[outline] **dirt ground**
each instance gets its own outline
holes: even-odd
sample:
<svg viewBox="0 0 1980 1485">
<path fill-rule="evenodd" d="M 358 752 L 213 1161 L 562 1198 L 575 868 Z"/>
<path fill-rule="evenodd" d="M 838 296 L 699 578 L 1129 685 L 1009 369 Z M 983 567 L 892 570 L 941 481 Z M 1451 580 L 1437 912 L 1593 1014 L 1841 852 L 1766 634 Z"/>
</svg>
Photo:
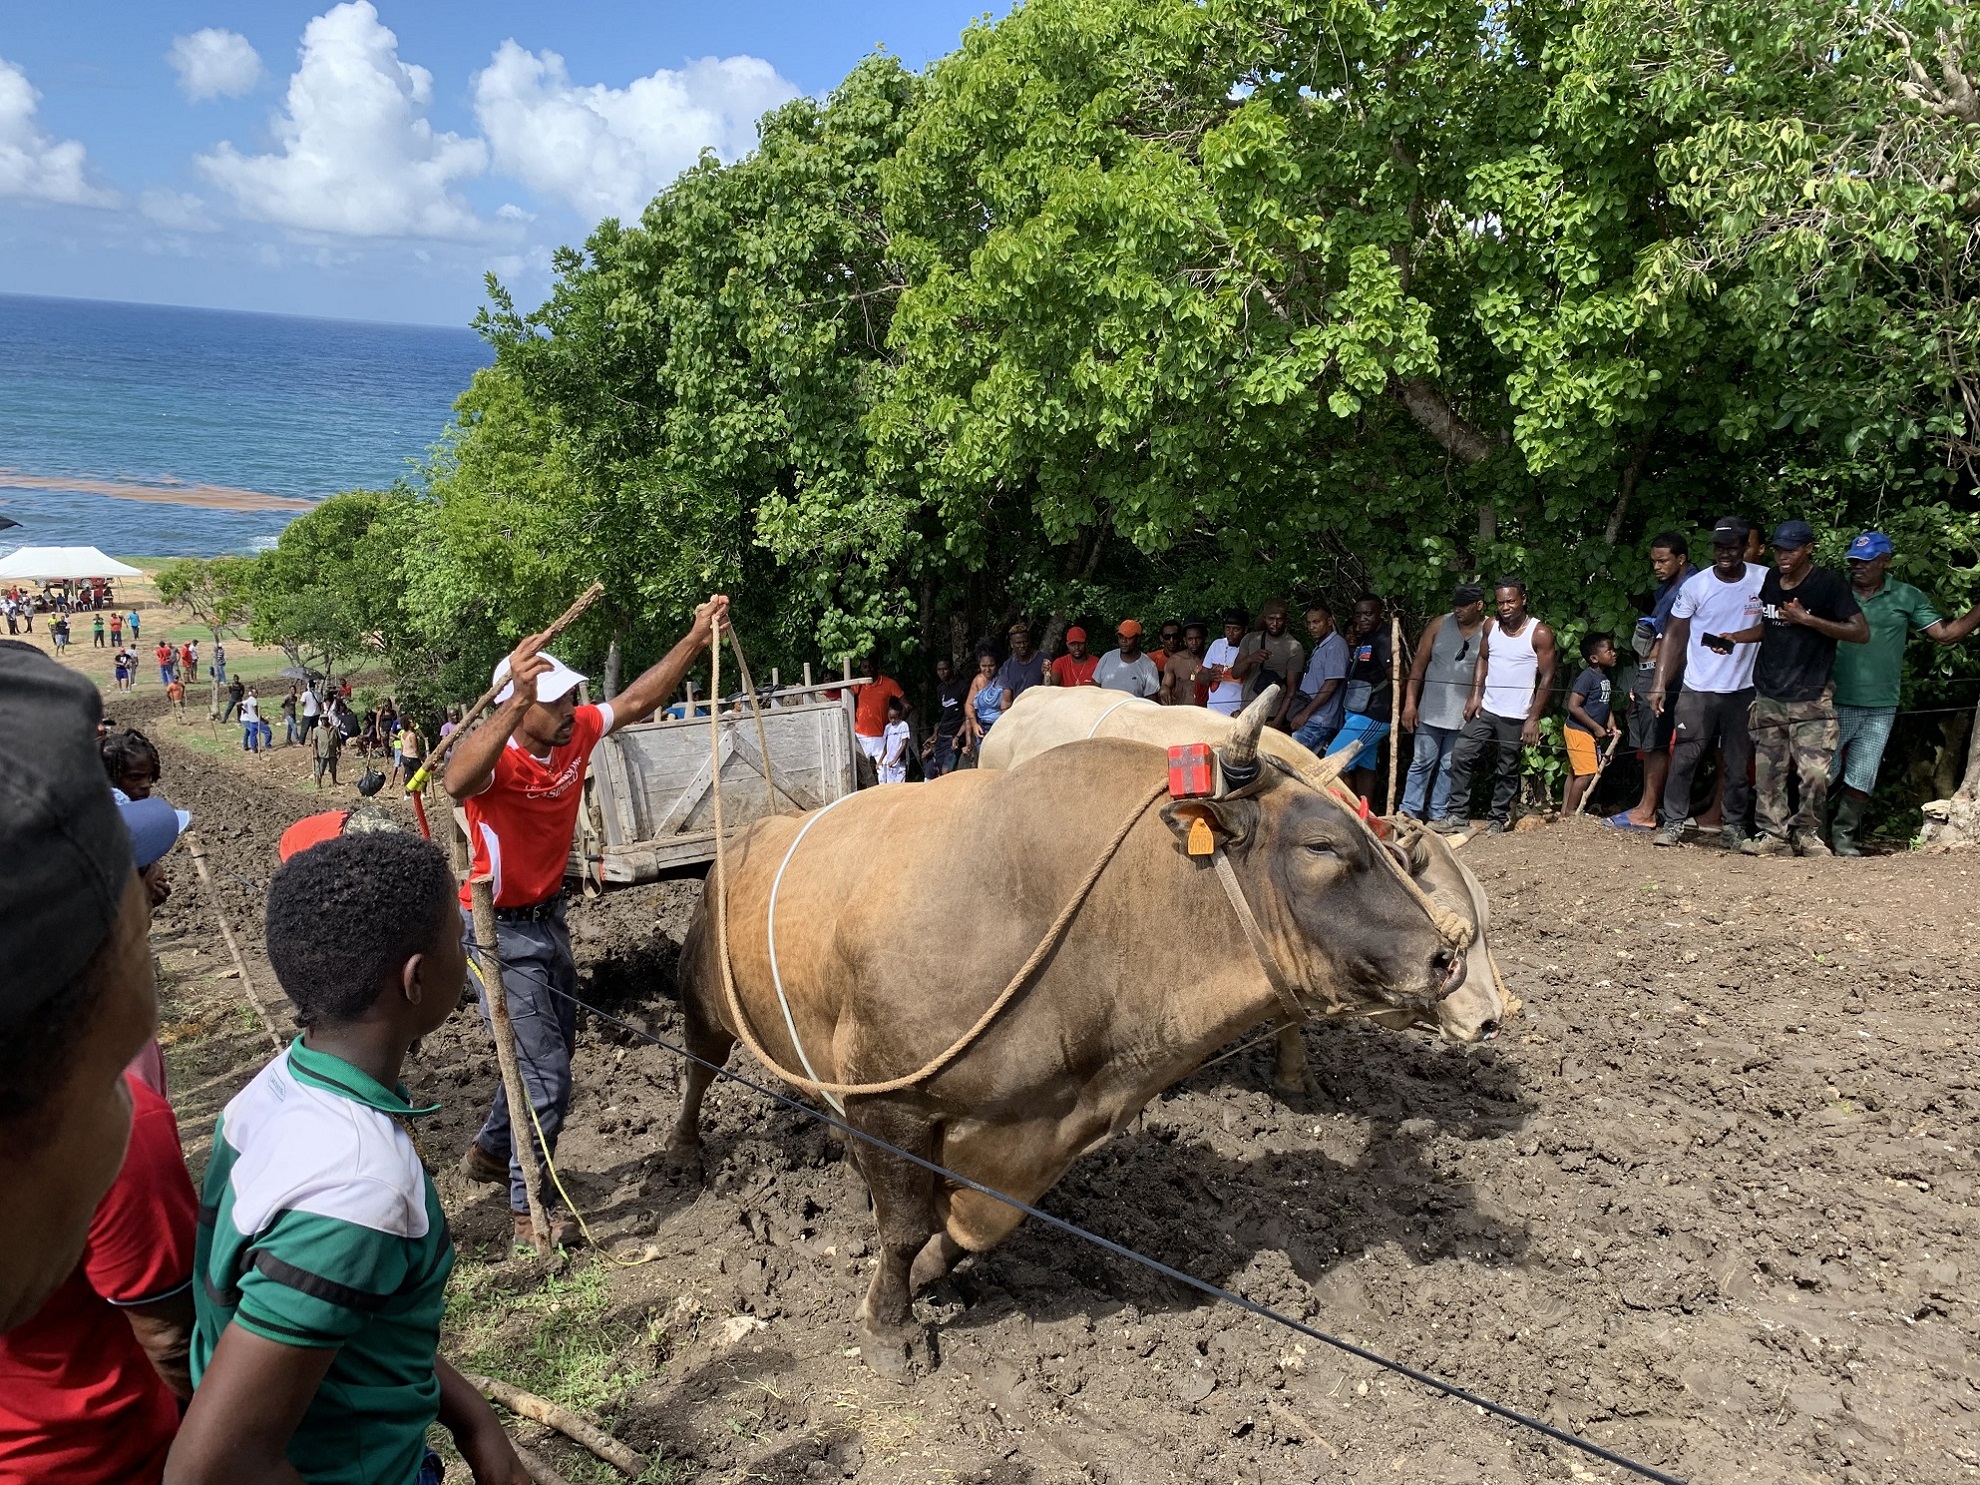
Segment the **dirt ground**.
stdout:
<svg viewBox="0 0 1980 1485">
<path fill-rule="evenodd" d="M 1693 1481 L 1932 1482 L 1980 1478 L 1979 1242 L 1974 1227 L 1978 855 L 1756 861 L 1702 846 L 1670 852 L 1582 823 L 1470 842 L 1464 852 L 1493 896 L 1497 952 L 1527 1011 L 1494 1044 L 1468 1051 L 1380 1030 L 1309 1029 L 1318 1092 L 1291 1106 L 1268 1094 L 1268 1046 L 1208 1069 L 1151 1104 L 1136 1128 L 1076 1167 L 1046 1206 L 1112 1239 Z M 872 1239 L 861 1183 L 823 1128 L 722 1083 L 709 1098 L 704 1181 L 673 1174 L 657 1155 L 678 1098 L 674 1058 L 601 1025 L 581 1031 L 576 1100 L 558 1165 L 608 1252 L 648 1259 L 628 1268 L 583 1255 L 545 1265 L 509 1252 L 505 1198 L 452 1173 L 497 1078 L 481 1024 L 465 1011 L 420 1051 L 409 1081 L 447 1109 L 421 1131 L 462 1250 L 453 1353 L 498 1359 L 587 1407 L 653 1461 L 648 1480 L 1059 1482 L 1624 1479 L 1622 1473 L 1033 1225 L 922 1300 L 941 1363 L 909 1386 L 878 1380 L 849 1352 Z M 212 1114 L 266 1053 L 185 864 L 158 926 L 175 1081 L 190 1155 L 201 1160 Z M 259 952 L 259 905 L 281 828 L 319 805 L 287 769 L 187 750 L 166 734 L 166 793 L 197 816 L 262 997 L 275 990 Z M 678 881 L 611 894 L 571 915 L 589 998 L 662 1037 L 678 1028 L 670 976 L 699 884 Z M 575 1480 L 618 1478 L 534 1430 L 523 1435 Z"/>
</svg>

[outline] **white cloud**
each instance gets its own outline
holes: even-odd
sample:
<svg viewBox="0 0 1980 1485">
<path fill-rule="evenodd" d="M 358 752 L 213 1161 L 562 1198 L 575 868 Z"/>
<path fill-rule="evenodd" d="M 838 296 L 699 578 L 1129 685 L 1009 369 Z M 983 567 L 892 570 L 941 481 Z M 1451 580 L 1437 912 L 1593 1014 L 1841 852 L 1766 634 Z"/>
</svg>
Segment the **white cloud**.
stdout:
<svg viewBox="0 0 1980 1485">
<path fill-rule="evenodd" d="M 19 197 L 59 204 L 107 207 L 118 204 L 117 193 L 95 186 L 88 177 L 86 149 L 78 140 L 57 140 L 40 129 L 36 115 L 40 96 L 20 67 L 0 57 L 0 197 Z"/>
<path fill-rule="evenodd" d="M 207 178 L 230 195 L 243 215 L 295 229 L 365 237 L 465 238 L 482 235 L 487 229 L 450 185 L 486 168 L 487 149 L 481 140 L 435 131 L 424 115 L 432 100 L 432 76 L 425 68 L 399 61 L 395 34 L 381 24 L 370 0 L 353 0 L 314 18 L 304 31 L 298 68 L 289 81 L 284 107 L 270 122 L 280 153 L 245 155 L 227 141 L 195 162 Z"/>
<path fill-rule="evenodd" d="M 140 194 L 138 205 L 143 216 L 161 226 L 178 231 L 213 232 L 220 228 L 207 214 L 204 203 L 199 196 L 163 188 L 149 188 Z"/>
<path fill-rule="evenodd" d="M 700 59 L 677 71 L 661 69 L 622 88 L 572 85 L 562 56 L 548 50 L 534 55 L 511 40 L 504 42 L 474 82 L 476 116 L 490 144 L 496 168 L 547 195 L 558 197 L 588 216 L 636 219 L 652 196 L 710 147 L 731 160 L 754 146 L 754 121 L 764 112 L 797 96 L 798 90 L 768 62 L 751 56 Z"/>
<path fill-rule="evenodd" d="M 254 89 L 264 73 L 261 58 L 245 36 L 220 28 L 207 28 L 174 38 L 165 58 L 179 76 L 181 88 L 192 101 L 221 97 L 240 97 Z"/>
</svg>

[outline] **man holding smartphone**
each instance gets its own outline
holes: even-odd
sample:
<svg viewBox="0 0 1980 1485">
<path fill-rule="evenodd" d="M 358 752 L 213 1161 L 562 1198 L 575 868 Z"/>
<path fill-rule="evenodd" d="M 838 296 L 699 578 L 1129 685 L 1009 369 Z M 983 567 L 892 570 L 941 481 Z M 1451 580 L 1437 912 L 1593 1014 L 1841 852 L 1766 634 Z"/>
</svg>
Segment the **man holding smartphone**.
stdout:
<svg viewBox="0 0 1980 1485">
<path fill-rule="evenodd" d="M 1768 570 L 1744 560 L 1750 524 L 1734 515 L 1716 522 L 1712 535 L 1712 565 L 1685 580 L 1672 607 L 1648 700 L 1654 715 L 1663 716 L 1673 673 L 1682 669 L 1682 684 L 1675 703 L 1675 744 L 1663 802 L 1664 822 L 1653 840 L 1656 846 L 1680 845 L 1698 762 L 1715 744 L 1720 748 L 1725 777 L 1723 838 L 1728 848 L 1737 849 L 1749 835 L 1744 824 L 1751 798 L 1749 712 L 1754 699 L 1753 672 L 1759 644 L 1729 638 L 1760 624 L 1760 591 Z"/>
</svg>

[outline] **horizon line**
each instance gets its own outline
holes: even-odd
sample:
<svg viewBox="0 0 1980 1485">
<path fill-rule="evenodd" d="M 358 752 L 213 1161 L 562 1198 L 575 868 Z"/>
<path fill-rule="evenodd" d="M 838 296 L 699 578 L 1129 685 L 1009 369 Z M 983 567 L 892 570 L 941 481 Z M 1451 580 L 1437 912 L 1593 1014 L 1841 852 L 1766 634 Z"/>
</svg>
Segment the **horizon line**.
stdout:
<svg viewBox="0 0 1980 1485">
<path fill-rule="evenodd" d="M 318 323 L 368 326 L 377 328 L 449 330 L 480 338 L 470 325 L 445 322 L 365 319 L 361 317 L 298 313 L 289 311 L 237 308 L 218 305 L 66 294 L 44 294 L 0 289 L 0 300 L 17 300 L 139 309 L 182 310 L 191 312 L 279 319 Z"/>
</svg>

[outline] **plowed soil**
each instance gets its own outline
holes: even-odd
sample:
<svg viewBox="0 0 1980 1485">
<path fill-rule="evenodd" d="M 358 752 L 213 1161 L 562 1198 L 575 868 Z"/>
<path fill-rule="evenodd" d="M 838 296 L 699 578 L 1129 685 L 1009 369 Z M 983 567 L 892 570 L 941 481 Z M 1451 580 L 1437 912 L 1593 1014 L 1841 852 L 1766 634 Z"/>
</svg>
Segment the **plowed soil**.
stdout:
<svg viewBox="0 0 1980 1485">
<path fill-rule="evenodd" d="M 1694 1481 L 1933 1482 L 1980 1478 L 1980 1236 L 1974 1229 L 1978 858 L 1969 854 L 1756 862 L 1700 846 L 1665 852 L 1586 823 L 1469 842 L 1464 851 L 1493 896 L 1497 952 L 1527 1011 L 1493 1044 L 1469 1051 L 1375 1029 L 1309 1029 L 1317 1089 L 1291 1105 L 1269 1095 L 1267 1046 L 1222 1062 L 1156 1100 L 1132 1130 L 1081 1164 L 1045 1199 L 1050 1210 L 1154 1257 Z M 709 1099 L 704 1172 L 673 1172 L 658 1153 L 675 1110 L 678 1066 L 670 1053 L 596 1023 L 581 1032 L 575 1105 L 558 1164 L 605 1247 L 651 1261 L 605 1272 L 623 1377 L 603 1421 L 655 1460 L 653 1479 L 1045 1482 L 1623 1479 L 1622 1473 L 1034 1225 L 923 1297 L 940 1364 L 908 1385 L 881 1381 L 849 1353 L 872 1241 L 862 1184 L 827 1130 L 744 1089 L 719 1084 Z M 198 816 L 263 997 L 274 987 L 259 954 L 259 903 L 280 829 L 319 804 L 285 772 L 196 755 L 167 743 L 165 792 Z M 687 880 L 618 892 L 572 912 L 588 997 L 659 1036 L 676 1031 L 672 965 L 700 886 Z M 423 1134 L 467 1260 L 502 1264 L 521 1287 L 541 1281 L 536 1259 L 508 1257 L 506 1199 L 446 1168 L 477 1127 L 498 1076 L 481 1023 L 465 1011 L 421 1050 L 408 1079 L 448 1107 Z M 181 1028 L 182 1119 L 195 1156 L 210 1114 L 268 1045 L 238 1019 Z M 183 989 L 224 961 L 184 862 L 178 895 L 159 920 L 168 973 Z M 541 1449 L 576 1472 L 578 1459 L 554 1439 Z"/>
</svg>

